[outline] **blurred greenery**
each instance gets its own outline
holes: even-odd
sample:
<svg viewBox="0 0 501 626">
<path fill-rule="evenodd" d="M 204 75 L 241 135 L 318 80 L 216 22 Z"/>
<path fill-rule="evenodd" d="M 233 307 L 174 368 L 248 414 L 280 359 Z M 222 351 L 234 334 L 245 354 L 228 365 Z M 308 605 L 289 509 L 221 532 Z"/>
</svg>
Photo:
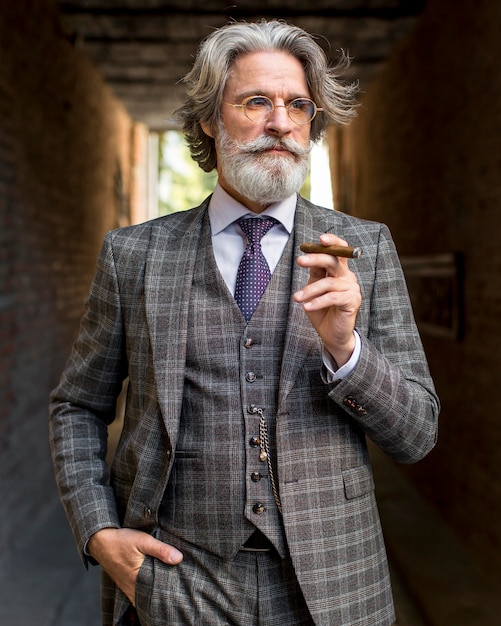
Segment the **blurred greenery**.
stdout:
<svg viewBox="0 0 501 626">
<path fill-rule="evenodd" d="M 176 131 L 167 131 L 159 136 L 159 165 L 158 180 L 159 216 L 179 211 L 183 211 L 196 206 L 213 191 L 217 180 L 217 172 L 206 173 L 192 160 L 189 149 L 182 134 Z"/>
<path fill-rule="evenodd" d="M 217 172 L 206 173 L 192 160 L 189 149 L 182 134 L 177 131 L 168 131 L 159 135 L 159 139 L 158 206 L 159 216 L 189 209 L 198 205 L 213 191 L 217 181 Z M 300 192 L 303 197 L 310 198 L 310 178 L 309 174 Z"/>
</svg>

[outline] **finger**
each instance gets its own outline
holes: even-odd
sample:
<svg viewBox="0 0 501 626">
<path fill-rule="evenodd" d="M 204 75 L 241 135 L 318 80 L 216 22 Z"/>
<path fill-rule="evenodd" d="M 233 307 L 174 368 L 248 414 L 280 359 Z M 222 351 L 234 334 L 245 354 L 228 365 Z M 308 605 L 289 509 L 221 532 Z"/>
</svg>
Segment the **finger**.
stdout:
<svg viewBox="0 0 501 626">
<path fill-rule="evenodd" d="M 351 286 L 342 280 L 329 277 L 325 279 L 313 282 L 304 287 L 301 291 L 294 294 L 296 301 L 304 304 L 315 302 L 317 305 L 320 301 L 323 306 L 343 306 L 350 302 L 353 298 Z"/>
<path fill-rule="evenodd" d="M 317 279 L 322 276 L 322 271 L 332 276 L 343 276 L 349 269 L 348 262 L 348 258 L 339 257 L 327 253 L 317 252 L 312 252 L 298 257 L 297 261 L 300 266 L 310 269 L 310 274 L 312 279 Z M 337 246 L 347 247 L 347 243 L 338 236 L 331 234 L 324 234 L 320 236 L 320 247 Z"/>
<path fill-rule="evenodd" d="M 340 237 L 332 233 L 322 233 L 319 238 L 321 244 L 326 246 L 333 245 L 340 245 L 347 246 L 348 242 Z"/>
<path fill-rule="evenodd" d="M 351 306 L 351 301 L 348 301 L 343 293 L 329 291 L 310 298 L 302 302 L 304 310 L 308 312 L 318 311 L 334 307 L 339 311 L 344 311 L 349 312 L 355 307 Z"/>
<path fill-rule="evenodd" d="M 326 254 L 318 253 L 308 253 L 308 254 L 297 257 L 297 263 L 302 267 L 310 270 L 310 279 L 317 280 L 326 276 L 326 275 L 336 277 L 344 275 L 348 269 L 347 259 L 343 259 Z"/>
<path fill-rule="evenodd" d="M 325 295 L 337 292 L 341 289 L 337 283 L 337 279 L 329 278 L 323 278 L 323 279 L 310 282 L 301 290 L 295 293 L 293 297 L 295 301 L 303 304 Z"/>
<path fill-rule="evenodd" d="M 324 306 L 335 306 L 344 308 L 348 310 L 359 307 L 361 298 L 360 289 L 357 281 L 354 281 L 349 278 L 337 278 L 328 276 L 316 281 L 311 281 L 302 289 L 297 292 L 293 295 L 294 301 L 300 303 L 315 302 L 315 308 L 321 308 Z"/>
<path fill-rule="evenodd" d="M 183 554 L 178 549 L 171 545 L 165 543 L 148 535 L 147 535 L 138 547 L 143 553 L 158 559 L 167 564 L 176 565 L 180 563 L 183 559 Z"/>
</svg>

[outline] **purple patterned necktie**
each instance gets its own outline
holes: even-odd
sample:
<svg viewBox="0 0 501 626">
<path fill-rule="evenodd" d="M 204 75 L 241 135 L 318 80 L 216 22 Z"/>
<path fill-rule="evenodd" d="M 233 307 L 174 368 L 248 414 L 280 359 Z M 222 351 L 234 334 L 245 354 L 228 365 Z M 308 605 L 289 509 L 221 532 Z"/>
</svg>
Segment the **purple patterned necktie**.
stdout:
<svg viewBox="0 0 501 626">
<path fill-rule="evenodd" d="M 242 218 L 237 222 L 247 237 L 248 242 L 243 254 L 237 273 L 235 293 L 235 299 L 246 321 L 249 321 L 262 296 L 271 277 L 270 269 L 261 249 L 261 238 L 278 222 L 273 218 Z"/>
</svg>

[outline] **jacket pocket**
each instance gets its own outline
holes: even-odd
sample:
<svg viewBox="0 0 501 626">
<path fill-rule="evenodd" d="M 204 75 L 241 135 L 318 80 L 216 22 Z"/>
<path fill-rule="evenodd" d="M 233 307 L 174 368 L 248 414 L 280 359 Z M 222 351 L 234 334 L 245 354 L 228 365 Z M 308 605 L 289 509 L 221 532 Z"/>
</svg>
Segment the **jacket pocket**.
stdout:
<svg viewBox="0 0 501 626">
<path fill-rule="evenodd" d="M 375 486 L 371 467 L 369 466 L 366 465 L 348 469 L 342 472 L 345 496 L 349 500 L 364 496 L 374 491 Z"/>
<path fill-rule="evenodd" d="M 148 617 L 151 600 L 151 595 L 153 587 L 153 557 L 146 555 L 137 576 L 135 592 L 135 601 L 137 613 L 140 620 L 140 624 L 146 626 L 149 624 Z"/>
</svg>

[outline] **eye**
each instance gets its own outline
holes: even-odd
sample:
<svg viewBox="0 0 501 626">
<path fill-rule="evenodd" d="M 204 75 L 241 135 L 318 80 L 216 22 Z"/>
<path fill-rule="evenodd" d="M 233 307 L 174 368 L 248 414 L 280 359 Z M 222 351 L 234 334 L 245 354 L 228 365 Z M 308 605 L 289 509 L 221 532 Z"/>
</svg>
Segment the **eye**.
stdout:
<svg viewBox="0 0 501 626">
<path fill-rule="evenodd" d="M 313 104 L 310 100 L 302 98 L 298 98 L 289 103 L 289 107 L 291 110 L 304 113 L 310 114 L 313 108 Z"/>
<path fill-rule="evenodd" d="M 256 110 L 263 109 L 268 109 L 272 108 L 272 104 L 270 100 L 264 96 L 253 96 L 246 100 L 244 103 L 247 108 Z"/>
</svg>

